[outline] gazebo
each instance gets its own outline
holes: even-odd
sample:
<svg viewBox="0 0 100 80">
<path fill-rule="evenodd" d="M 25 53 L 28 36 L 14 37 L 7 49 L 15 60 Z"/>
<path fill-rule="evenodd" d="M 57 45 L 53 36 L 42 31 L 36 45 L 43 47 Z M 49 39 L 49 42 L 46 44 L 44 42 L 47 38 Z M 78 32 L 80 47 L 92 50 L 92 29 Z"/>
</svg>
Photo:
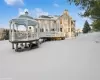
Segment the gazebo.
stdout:
<svg viewBox="0 0 100 80">
<path fill-rule="evenodd" d="M 25 14 L 21 15 L 17 18 L 10 20 L 10 26 L 9 24 L 10 28 L 9 35 L 9 40 L 12 44 L 12 48 L 14 49 L 14 45 L 16 45 L 16 50 L 18 50 L 19 46 L 19 44 L 24 45 L 24 47 L 30 47 L 31 49 L 33 42 L 36 42 L 34 43 L 38 45 L 39 43 L 39 25 L 37 21 L 32 18 L 34 17 L 28 16 L 28 12 L 26 10 Z"/>
</svg>

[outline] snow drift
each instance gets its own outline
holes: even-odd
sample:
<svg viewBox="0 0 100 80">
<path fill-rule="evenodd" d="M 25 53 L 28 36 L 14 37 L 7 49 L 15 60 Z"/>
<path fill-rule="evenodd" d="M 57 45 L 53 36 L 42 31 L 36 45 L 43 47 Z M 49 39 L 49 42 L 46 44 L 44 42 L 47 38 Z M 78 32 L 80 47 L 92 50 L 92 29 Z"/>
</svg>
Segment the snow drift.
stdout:
<svg viewBox="0 0 100 80">
<path fill-rule="evenodd" d="M 100 39 L 100 34 L 99 32 L 97 33 L 92 33 L 81 35 L 74 39 L 68 39 L 60 41 L 54 41 L 48 42 L 41 44 L 40 48 L 34 49 L 32 50 L 19 53 L 12 50 L 11 48 L 11 44 L 7 41 L 0 41 L 0 80 L 8 79 L 11 80 L 100 80 L 100 43 L 96 43 L 95 41 L 99 41 Z"/>
</svg>

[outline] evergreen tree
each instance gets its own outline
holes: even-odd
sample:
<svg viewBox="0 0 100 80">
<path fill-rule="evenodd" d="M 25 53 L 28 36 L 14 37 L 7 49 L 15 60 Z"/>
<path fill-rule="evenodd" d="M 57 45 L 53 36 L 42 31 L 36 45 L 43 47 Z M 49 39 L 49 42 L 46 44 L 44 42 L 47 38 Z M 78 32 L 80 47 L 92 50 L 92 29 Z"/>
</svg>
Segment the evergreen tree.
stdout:
<svg viewBox="0 0 100 80">
<path fill-rule="evenodd" d="M 89 33 L 87 32 L 91 31 L 91 29 L 89 24 L 86 20 L 85 22 L 83 30 L 83 33 Z"/>
</svg>

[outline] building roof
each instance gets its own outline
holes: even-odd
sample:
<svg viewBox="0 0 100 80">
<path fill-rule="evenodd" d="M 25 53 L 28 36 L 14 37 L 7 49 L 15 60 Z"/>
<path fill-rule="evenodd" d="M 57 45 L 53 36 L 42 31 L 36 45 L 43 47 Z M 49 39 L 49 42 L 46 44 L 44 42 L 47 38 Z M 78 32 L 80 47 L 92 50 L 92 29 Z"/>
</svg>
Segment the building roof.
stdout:
<svg viewBox="0 0 100 80">
<path fill-rule="evenodd" d="M 33 17 L 26 15 L 20 15 L 18 18 L 30 19 L 33 19 Z"/>
<path fill-rule="evenodd" d="M 49 16 L 51 15 L 47 16 L 42 15 L 42 17 L 41 15 L 38 19 L 37 17 L 36 20 L 55 20 L 59 19 L 59 16 Z"/>
<path fill-rule="evenodd" d="M 40 18 L 53 18 L 50 16 L 42 15 L 40 16 L 38 17 Z"/>
<path fill-rule="evenodd" d="M 10 20 L 10 22 L 13 22 L 19 25 L 23 25 L 34 26 L 39 23 L 34 19 L 32 18 L 34 17 L 28 16 L 28 13 L 24 13 L 26 14 L 21 15 L 18 17 L 14 19 Z"/>
</svg>

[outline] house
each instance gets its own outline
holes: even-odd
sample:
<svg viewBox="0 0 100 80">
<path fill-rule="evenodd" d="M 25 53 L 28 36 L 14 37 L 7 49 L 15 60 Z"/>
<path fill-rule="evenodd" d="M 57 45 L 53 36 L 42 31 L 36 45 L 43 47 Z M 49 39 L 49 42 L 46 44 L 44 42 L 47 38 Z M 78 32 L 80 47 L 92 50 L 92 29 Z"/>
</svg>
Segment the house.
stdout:
<svg viewBox="0 0 100 80">
<path fill-rule="evenodd" d="M 69 16 L 68 10 L 64 10 L 63 14 L 60 16 L 60 22 L 62 26 L 65 33 L 66 37 L 74 37 L 75 35 L 75 19 L 74 21 L 70 15 Z"/>
</svg>

